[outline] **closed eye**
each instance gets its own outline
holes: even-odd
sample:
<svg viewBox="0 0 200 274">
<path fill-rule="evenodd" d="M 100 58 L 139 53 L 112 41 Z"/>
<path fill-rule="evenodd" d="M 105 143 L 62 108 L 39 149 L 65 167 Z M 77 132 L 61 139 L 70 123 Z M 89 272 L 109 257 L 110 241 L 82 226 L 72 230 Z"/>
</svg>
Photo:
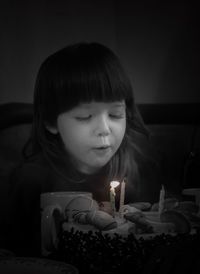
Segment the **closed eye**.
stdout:
<svg viewBox="0 0 200 274">
<path fill-rule="evenodd" d="M 79 116 L 75 117 L 76 120 L 81 121 L 86 121 L 91 119 L 92 117 L 92 115 L 87 115 L 89 116 Z"/>
<path fill-rule="evenodd" d="M 125 115 L 123 114 L 109 114 L 110 117 L 114 119 L 121 119 L 125 118 Z"/>
</svg>

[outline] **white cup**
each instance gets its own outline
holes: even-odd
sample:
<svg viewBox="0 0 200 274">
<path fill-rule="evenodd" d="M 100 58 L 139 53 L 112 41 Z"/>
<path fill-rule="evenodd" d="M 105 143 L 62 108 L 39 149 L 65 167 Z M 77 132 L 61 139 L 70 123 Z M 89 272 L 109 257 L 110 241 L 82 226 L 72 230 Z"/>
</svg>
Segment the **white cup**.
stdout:
<svg viewBox="0 0 200 274">
<path fill-rule="evenodd" d="M 200 188 L 185 188 L 187 189 L 183 189 L 182 194 L 185 195 L 194 196 L 195 198 L 195 202 L 199 207 L 200 203 Z"/>
<path fill-rule="evenodd" d="M 74 199 L 79 197 L 82 199 L 78 199 L 81 207 L 84 208 L 84 205 L 87 209 L 89 201 L 90 203 L 92 199 L 92 193 L 88 192 L 84 192 L 76 191 L 78 192 L 73 192 L 54 192 L 42 193 L 40 196 L 41 220 L 41 251 L 44 256 L 48 255 L 52 250 L 52 249 L 56 247 L 58 242 L 58 235 L 60 231 L 61 223 L 67 218 L 66 213 L 66 209 Z"/>
</svg>

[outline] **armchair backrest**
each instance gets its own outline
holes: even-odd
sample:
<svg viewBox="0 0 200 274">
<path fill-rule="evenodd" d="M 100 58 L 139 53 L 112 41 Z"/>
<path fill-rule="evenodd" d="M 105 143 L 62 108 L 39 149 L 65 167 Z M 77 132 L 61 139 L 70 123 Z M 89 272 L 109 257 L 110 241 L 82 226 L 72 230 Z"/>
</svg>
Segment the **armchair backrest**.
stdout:
<svg viewBox="0 0 200 274">
<path fill-rule="evenodd" d="M 22 150 L 29 137 L 30 132 L 31 128 L 32 118 L 32 104 L 22 103 L 8 103 L 0 105 L 0 247 L 3 246 L 3 241 L 4 239 L 2 230 L 5 222 L 6 214 L 6 210 L 8 203 L 9 180 L 11 173 L 13 169 L 16 165 L 22 158 Z"/>
</svg>

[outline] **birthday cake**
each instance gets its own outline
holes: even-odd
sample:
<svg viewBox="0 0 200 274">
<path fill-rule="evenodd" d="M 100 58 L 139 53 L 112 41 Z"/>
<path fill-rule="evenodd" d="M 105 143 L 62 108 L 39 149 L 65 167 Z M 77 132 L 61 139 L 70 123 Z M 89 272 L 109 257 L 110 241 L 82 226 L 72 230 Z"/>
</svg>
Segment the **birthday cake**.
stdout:
<svg viewBox="0 0 200 274">
<path fill-rule="evenodd" d="M 175 250 L 184 250 L 182 254 L 187 254 L 187 262 L 191 260 L 193 265 L 194 258 L 191 252 L 200 245 L 200 220 L 199 207 L 195 202 L 189 201 L 180 201 L 174 198 L 166 198 L 161 195 L 158 203 L 141 202 L 122 205 L 120 212 L 113 212 L 111 201 L 103 202 L 99 203 L 91 198 L 81 197 L 77 197 L 67 205 L 65 212 L 66 219 L 62 224 L 62 231 L 60 235 L 57 248 L 53 254 L 53 258 L 59 258 L 66 262 L 75 265 L 81 272 L 84 268 L 84 273 L 123 273 L 134 269 L 134 273 L 143 273 L 143 267 L 152 255 L 155 263 L 154 267 L 160 268 L 159 264 L 163 258 L 159 251 L 159 247 L 166 247 L 166 253 L 167 259 L 169 254 L 174 254 L 175 258 L 172 262 L 174 262 L 176 258 Z M 189 244 L 192 248 L 187 248 Z M 159 254 L 156 258 L 154 254 Z"/>
<path fill-rule="evenodd" d="M 121 216 L 114 218 L 116 228 L 112 228 L 113 224 L 113 216 L 111 216 L 111 226 L 103 226 L 93 222 L 98 217 L 98 212 L 89 228 L 88 224 L 80 224 L 75 220 L 70 223 L 68 221 L 63 224 L 64 229 L 60 235 L 59 239 L 59 243 L 51 258 L 59 259 L 74 265 L 79 269 L 80 273 L 89 273 L 93 274 L 108 273 L 112 274 L 130 272 L 130 269 L 134 269 L 134 273 L 146 273 L 145 269 L 150 270 L 144 266 L 150 266 L 150 269 L 158 273 L 162 265 L 164 271 L 167 261 L 170 271 L 174 266 L 174 262 L 180 261 L 182 267 L 182 258 L 186 258 L 187 269 L 192 269 L 195 261 L 197 267 L 199 260 L 196 250 L 199 250 L 200 242 L 200 219 L 197 213 L 195 204 L 191 202 L 184 202 L 178 203 L 172 199 L 165 199 L 165 205 L 164 210 L 160 216 L 159 223 L 156 214 L 157 212 L 158 204 L 151 205 L 150 209 L 142 210 L 140 209 L 150 205 L 147 203 L 139 203 L 124 206 L 136 210 L 133 212 L 130 211 L 125 213 L 122 219 L 124 223 L 118 220 Z M 108 216 L 100 213 L 100 216 L 106 217 L 104 221 Z M 88 216 L 89 222 L 91 222 L 91 216 Z M 174 232 L 169 232 L 172 226 Z M 131 233 L 131 226 L 135 232 Z M 199 270 L 194 273 L 200 273 Z M 196 231 L 192 230 L 197 227 Z"/>
</svg>

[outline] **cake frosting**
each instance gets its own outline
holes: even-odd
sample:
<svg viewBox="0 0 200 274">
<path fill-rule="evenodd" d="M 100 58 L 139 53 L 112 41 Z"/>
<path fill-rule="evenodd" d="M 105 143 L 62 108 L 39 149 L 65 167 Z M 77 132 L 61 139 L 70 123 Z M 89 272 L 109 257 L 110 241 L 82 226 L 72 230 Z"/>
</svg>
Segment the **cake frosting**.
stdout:
<svg viewBox="0 0 200 274">
<path fill-rule="evenodd" d="M 124 236 L 128 235 L 129 233 L 133 233 L 138 237 L 142 236 L 147 237 L 153 235 L 167 233 L 165 234 L 182 233 L 186 233 L 191 231 L 194 225 L 190 219 L 196 217 L 196 225 L 198 225 L 197 219 L 200 224 L 200 218 L 198 215 L 198 208 L 193 202 L 180 202 L 175 199 L 166 199 L 163 212 L 159 213 L 157 204 L 144 203 L 146 202 L 128 204 L 123 206 L 122 214 L 116 211 L 114 217 L 110 208 L 109 202 L 98 203 L 93 199 L 86 197 L 77 197 L 66 206 L 65 214 L 66 213 L 66 220 L 62 226 L 63 231 L 72 229 L 85 232 L 92 231 L 102 231 L 102 233 L 117 234 Z"/>
</svg>

